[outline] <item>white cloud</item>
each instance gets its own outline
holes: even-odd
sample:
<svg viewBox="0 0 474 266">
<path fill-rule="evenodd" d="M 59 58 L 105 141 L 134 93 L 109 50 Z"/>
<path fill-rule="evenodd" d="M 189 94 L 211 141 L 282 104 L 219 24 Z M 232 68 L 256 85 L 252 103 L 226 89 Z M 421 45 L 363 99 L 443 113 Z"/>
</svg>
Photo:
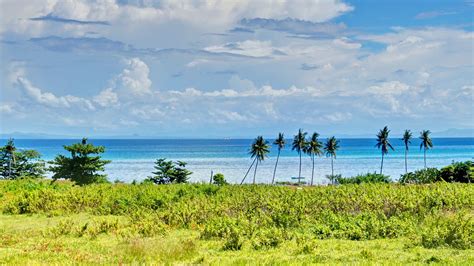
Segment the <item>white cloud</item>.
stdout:
<svg viewBox="0 0 474 266">
<path fill-rule="evenodd" d="M 147 65 L 143 61 L 138 58 L 133 58 L 125 61 L 126 67 L 121 74 L 117 76 L 116 80 L 118 88 L 130 93 L 136 96 L 143 96 L 151 93 L 151 89 L 150 89 L 152 82 L 149 78 L 149 69 Z"/>
<path fill-rule="evenodd" d="M 223 45 L 215 45 L 203 48 L 205 51 L 217 53 L 227 53 L 255 57 L 265 57 L 275 55 L 275 53 L 278 53 L 278 50 L 272 47 L 271 41 L 247 40 L 246 41 L 240 42 L 231 43 L 227 43 Z"/>
<path fill-rule="evenodd" d="M 117 104 L 119 100 L 118 99 L 118 95 L 114 92 L 112 88 L 107 88 L 94 97 L 93 100 L 94 102 L 103 107 L 105 107 L 112 106 Z"/>
</svg>

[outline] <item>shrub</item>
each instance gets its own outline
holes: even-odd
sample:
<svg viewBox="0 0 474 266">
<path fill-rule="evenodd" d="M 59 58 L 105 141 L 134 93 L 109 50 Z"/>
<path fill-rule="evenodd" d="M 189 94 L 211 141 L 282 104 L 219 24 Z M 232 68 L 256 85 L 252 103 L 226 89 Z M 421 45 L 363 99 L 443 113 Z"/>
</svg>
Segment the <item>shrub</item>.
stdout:
<svg viewBox="0 0 474 266">
<path fill-rule="evenodd" d="M 213 184 L 220 185 L 220 186 L 228 184 L 226 180 L 225 179 L 224 175 L 222 173 L 218 173 L 213 176 Z"/>
<path fill-rule="evenodd" d="M 342 175 L 338 174 L 336 175 L 328 175 L 324 176 L 330 181 L 330 184 L 333 184 L 338 180 L 342 178 Z"/>
<path fill-rule="evenodd" d="M 271 229 L 261 230 L 256 233 L 252 240 L 252 247 L 256 250 L 267 249 L 272 248 L 276 248 L 279 244 L 285 240 L 282 231 L 278 229 L 274 228 Z"/>
<path fill-rule="evenodd" d="M 345 178 L 338 176 L 336 180 L 338 184 L 351 184 L 372 183 L 389 183 L 391 182 L 390 177 L 382 174 L 372 173 L 366 173 L 368 174 L 364 174 L 358 175 L 354 177 Z"/>
<path fill-rule="evenodd" d="M 241 250 L 241 249 L 243 245 L 243 240 L 241 236 L 239 231 L 232 228 L 232 230 L 224 236 L 225 240 L 225 241 L 222 248 L 224 250 L 232 250 L 236 251 L 237 250 Z"/>
<path fill-rule="evenodd" d="M 441 179 L 447 182 L 454 182 L 469 183 L 474 182 L 474 165 L 472 161 L 467 161 L 465 162 L 454 162 L 450 165 L 445 167 L 440 170 L 440 179 Z"/>
<path fill-rule="evenodd" d="M 428 219 L 427 224 L 423 227 L 424 229 L 421 234 L 421 245 L 426 248 L 436 248 L 442 246 L 448 246 L 459 249 L 469 249 L 474 247 L 474 223 L 471 217 L 464 216 L 463 213 L 455 216 L 440 216 L 433 219 Z"/>
<path fill-rule="evenodd" d="M 414 172 L 410 172 L 402 175 L 399 180 L 400 183 L 412 183 L 419 184 L 432 183 L 438 181 L 440 181 L 440 172 L 438 169 L 434 168 L 428 168 L 424 169 L 418 170 Z"/>
</svg>

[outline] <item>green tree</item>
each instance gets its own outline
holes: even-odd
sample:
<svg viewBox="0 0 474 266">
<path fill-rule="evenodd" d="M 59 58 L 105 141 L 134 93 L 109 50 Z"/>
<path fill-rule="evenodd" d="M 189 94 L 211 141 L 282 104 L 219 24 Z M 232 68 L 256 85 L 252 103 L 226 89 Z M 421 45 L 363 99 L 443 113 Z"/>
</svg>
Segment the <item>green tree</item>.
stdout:
<svg viewBox="0 0 474 266">
<path fill-rule="evenodd" d="M 383 129 L 381 129 L 377 135 L 377 143 L 375 146 L 380 149 L 382 154 L 381 161 L 380 174 L 382 174 L 383 168 L 384 157 L 387 153 L 388 155 L 388 149 L 394 150 L 393 146 L 390 143 L 388 138 L 390 131 L 386 125 Z"/>
<path fill-rule="evenodd" d="M 307 132 L 303 132 L 302 128 L 301 130 L 300 128 L 298 132 L 294 137 L 294 139 L 292 145 L 292 150 L 296 150 L 299 155 L 299 169 L 298 182 L 300 185 L 301 181 L 301 168 L 302 164 L 301 155 L 303 151 L 304 153 L 305 148 L 307 145 L 306 138 Z"/>
<path fill-rule="evenodd" d="M 256 180 L 256 175 L 258 164 L 258 163 L 263 161 L 267 156 L 269 152 L 269 148 L 268 141 L 264 140 L 262 136 L 258 136 L 254 141 L 249 152 L 251 156 L 251 158 L 255 158 L 254 161 L 256 158 L 256 162 L 254 171 L 253 184 L 255 184 Z"/>
<path fill-rule="evenodd" d="M 409 147 L 410 142 L 411 144 L 412 134 L 410 130 L 405 130 L 403 135 L 402 140 L 405 146 L 405 167 L 406 173 L 408 173 L 407 168 L 407 163 Z"/>
<path fill-rule="evenodd" d="M 432 148 L 433 146 L 432 140 L 430 136 L 431 133 L 430 130 L 422 130 L 424 131 L 420 132 L 420 137 L 419 137 L 421 140 L 420 149 L 424 148 L 423 149 L 424 153 L 424 168 L 426 168 L 426 152 L 427 150 Z"/>
<path fill-rule="evenodd" d="M 64 149 L 71 153 L 71 157 L 67 157 L 63 155 L 56 156 L 54 160 L 49 162 L 51 165 L 49 169 L 53 174 L 52 179 L 56 180 L 61 178 L 70 180 L 79 185 L 85 185 L 95 183 L 101 183 L 108 182 L 105 174 L 99 174 L 103 171 L 106 164 L 111 162 L 108 160 L 103 160 L 99 154 L 105 153 L 105 148 L 102 146 L 94 146 L 93 144 L 87 143 L 87 138 L 83 138 L 81 142 L 70 145 L 65 145 Z"/>
<path fill-rule="evenodd" d="M 278 150 L 278 153 L 274 169 L 272 180 L 272 184 L 274 184 L 276 172 L 277 167 L 281 151 L 284 147 L 285 143 L 284 135 L 283 133 L 279 133 L 277 138 L 275 140 L 273 144 L 277 146 Z"/>
<path fill-rule="evenodd" d="M 156 184 L 184 183 L 187 183 L 192 172 L 185 168 L 187 163 L 182 161 L 178 161 L 174 162 L 170 160 L 166 160 L 165 158 L 161 158 L 156 161 L 154 167 L 156 171 L 152 172 L 153 176 L 148 178 L 148 180 Z"/>
<path fill-rule="evenodd" d="M 309 184 L 313 185 L 314 174 L 315 156 L 321 156 L 322 154 L 322 143 L 318 140 L 319 134 L 315 132 L 314 132 L 311 137 L 307 142 L 307 144 L 304 149 L 304 152 L 309 155 L 312 161 L 312 168 L 311 183 Z"/>
<path fill-rule="evenodd" d="M 226 185 L 228 184 L 226 180 L 225 179 L 224 175 L 222 173 L 218 173 L 213 176 L 213 184 L 220 185 L 218 186 Z"/>
<path fill-rule="evenodd" d="M 4 147 L 0 147 L 0 178 L 7 179 L 34 178 L 39 178 L 43 176 L 45 172 L 44 169 L 44 162 L 40 159 L 40 155 L 37 151 L 33 150 L 17 150 L 14 143 L 14 139 L 9 139 Z"/>
<path fill-rule="evenodd" d="M 333 136 L 326 140 L 324 149 L 327 157 L 331 157 L 331 176 L 334 176 L 334 168 L 333 161 L 336 157 L 336 153 L 339 148 L 339 140 L 338 140 Z"/>
</svg>

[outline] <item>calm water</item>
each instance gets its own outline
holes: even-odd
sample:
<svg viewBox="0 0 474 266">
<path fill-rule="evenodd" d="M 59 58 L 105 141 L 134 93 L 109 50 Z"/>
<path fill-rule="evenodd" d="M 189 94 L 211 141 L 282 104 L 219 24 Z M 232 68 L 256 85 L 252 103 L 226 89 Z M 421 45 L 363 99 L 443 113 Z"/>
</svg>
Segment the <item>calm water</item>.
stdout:
<svg viewBox="0 0 474 266">
<path fill-rule="evenodd" d="M 251 163 L 248 153 L 248 148 L 253 140 L 248 139 L 232 140 L 135 140 L 98 139 L 89 141 L 97 145 L 104 145 L 106 149 L 105 158 L 113 161 L 105 168 L 110 180 L 118 179 L 127 182 L 145 179 L 153 170 L 153 163 L 158 158 L 178 159 L 188 162 L 188 167 L 193 173 L 191 180 L 195 182 L 209 180 L 211 170 L 215 173 L 219 172 L 224 174 L 227 180 L 231 182 L 240 182 Z M 380 151 L 374 147 L 375 139 L 341 139 L 340 146 L 335 164 L 335 173 L 347 176 L 370 172 L 379 171 L 380 163 Z M 449 164 L 453 161 L 471 160 L 474 156 L 474 138 L 437 138 L 433 140 L 435 146 L 433 150 L 428 151 L 427 165 L 431 167 L 441 167 Z M 39 151 L 46 160 L 53 159 L 56 154 L 66 154 L 61 146 L 77 142 L 77 140 L 15 139 L 17 148 L 34 149 Z M 389 153 L 384 162 L 384 172 L 396 180 L 404 171 L 404 150 L 403 143 L 399 140 L 393 138 L 391 142 L 396 151 Z M 285 181 L 298 174 L 299 157 L 288 145 L 282 151 L 277 172 L 277 180 Z M 269 157 L 258 167 L 257 181 L 264 183 L 270 182 L 277 153 L 276 147 L 272 147 Z M 414 139 L 410 148 L 408 165 L 409 171 L 423 167 L 423 153 L 419 148 L 419 140 Z M 317 159 L 315 167 L 315 180 L 319 183 L 328 183 L 324 176 L 330 173 L 330 159 L 323 157 Z M 311 162 L 309 156 L 303 156 L 302 176 L 311 178 Z M 2 146 L 6 140 L 0 140 Z M 291 144 L 291 139 L 286 141 Z M 251 177 L 246 178 L 250 181 Z"/>
</svg>

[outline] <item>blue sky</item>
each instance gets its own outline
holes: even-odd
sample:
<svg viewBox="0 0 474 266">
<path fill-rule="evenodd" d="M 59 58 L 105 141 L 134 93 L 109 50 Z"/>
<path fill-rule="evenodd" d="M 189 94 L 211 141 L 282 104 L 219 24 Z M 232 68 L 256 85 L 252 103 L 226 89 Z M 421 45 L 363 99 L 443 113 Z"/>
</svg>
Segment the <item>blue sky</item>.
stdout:
<svg viewBox="0 0 474 266">
<path fill-rule="evenodd" d="M 132 0 L 74 1 L 0 0 L 0 95 L 1 133 L 26 132 L 79 136 L 211 137 L 248 137 L 260 134 L 272 136 L 281 131 L 291 134 L 299 128 L 327 135 L 370 135 L 387 124 L 395 134 L 407 128 L 417 131 L 427 128 L 436 132 L 451 128 L 472 129 L 474 124 L 473 95 L 474 41 L 473 37 L 474 1 L 299 1 L 243 1 Z"/>
</svg>

